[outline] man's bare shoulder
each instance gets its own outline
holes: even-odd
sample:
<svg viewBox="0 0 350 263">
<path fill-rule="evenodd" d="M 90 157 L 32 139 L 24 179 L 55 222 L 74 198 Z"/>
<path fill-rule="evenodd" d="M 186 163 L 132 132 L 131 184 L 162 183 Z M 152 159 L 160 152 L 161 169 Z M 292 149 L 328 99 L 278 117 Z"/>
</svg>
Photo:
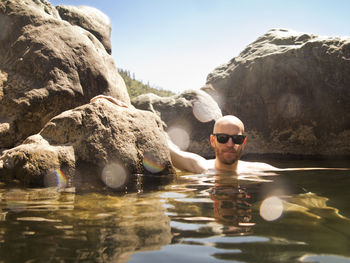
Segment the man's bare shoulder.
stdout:
<svg viewBox="0 0 350 263">
<path fill-rule="evenodd" d="M 280 169 L 266 163 L 260 162 L 252 162 L 239 160 L 238 167 L 236 168 L 238 168 L 237 172 L 242 172 L 267 171 L 275 171 Z M 209 159 L 211 160 L 206 160 L 206 168 L 209 170 L 215 170 L 215 159 Z"/>
<path fill-rule="evenodd" d="M 272 171 L 277 170 L 279 169 L 275 167 L 266 163 L 260 162 L 254 162 L 244 161 L 240 160 L 238 164 L 238 172 L 242 172 L 259 171 Z"/>
<path fill-rule="evenodd" d="M 206 166 L 207 170 L 210 170 L 215 169 L 215 159 L 208 159 L 210 160 L 206 160 Z"/>
</svg>

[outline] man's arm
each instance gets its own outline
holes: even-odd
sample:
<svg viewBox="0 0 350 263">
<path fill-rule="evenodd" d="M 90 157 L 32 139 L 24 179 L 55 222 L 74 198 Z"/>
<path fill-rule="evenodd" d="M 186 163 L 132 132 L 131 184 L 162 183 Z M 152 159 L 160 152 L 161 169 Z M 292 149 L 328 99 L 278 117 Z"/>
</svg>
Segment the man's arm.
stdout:
<svg viewBox="0 0 350 263">
<path fill-rule="evenodd" d="M 174 166 L 178 169 L 189 172 L 199 174 L 206 172 L 208 169 L 207 160 L 199 155 L 195 154 L 196 153 L 187 152 L 183 151 L 176 146 L 170 139 L 171 138 L 167 138 L 169 150 L 170 150 L 171 160 Z"/>
</svg>

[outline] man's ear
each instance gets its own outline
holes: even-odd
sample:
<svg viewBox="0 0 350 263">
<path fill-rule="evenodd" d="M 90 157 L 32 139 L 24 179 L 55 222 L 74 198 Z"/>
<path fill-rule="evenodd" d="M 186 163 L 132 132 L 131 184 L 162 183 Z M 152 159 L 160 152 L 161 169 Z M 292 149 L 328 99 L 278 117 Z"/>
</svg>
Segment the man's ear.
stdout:
<svg viewBox="0 0 350 263">
<path fill-rule="evenodd" d="M 210 135 L 210 138 L 211 146 L 215 148 L 215 140 L 213 135 Z"/>
<path fill-rule="evenodd" d="M 245 138 L 242 144 L 242 146 L 244 149 L 247 141 L 247 138 Z"/>
</svg>

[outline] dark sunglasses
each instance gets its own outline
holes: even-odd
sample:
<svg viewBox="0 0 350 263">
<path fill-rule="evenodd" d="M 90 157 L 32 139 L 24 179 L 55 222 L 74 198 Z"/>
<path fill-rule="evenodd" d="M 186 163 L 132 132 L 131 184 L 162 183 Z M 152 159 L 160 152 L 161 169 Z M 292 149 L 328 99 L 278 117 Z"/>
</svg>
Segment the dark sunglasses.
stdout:
<svg viewBox="0 0 350 263">
<path fill-rule="evenodd" d="M 222 133 L 215 133 L 214 136 L 216 136 L 218 142 L 222 144 L 224 144 L 228 142 L 229 138 L 231 138 L 233 143 L 236 144 L 243 144 L 246 138 L 246 136 L 244 135 L 230 135 Z"/>
</svg>

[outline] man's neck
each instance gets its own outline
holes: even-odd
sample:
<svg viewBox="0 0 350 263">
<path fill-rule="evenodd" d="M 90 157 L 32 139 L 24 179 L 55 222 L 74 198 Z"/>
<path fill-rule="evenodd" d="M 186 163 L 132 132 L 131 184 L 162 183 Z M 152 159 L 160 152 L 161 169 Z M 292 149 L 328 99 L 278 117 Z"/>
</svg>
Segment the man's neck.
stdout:
<svg viewBox="0 0 350 263">
<path fill-rule="evenodd" d="M 232 164 L 230 165 L 229 165 L 222 163 L 217 159 L 215 159 L 215 168 L 216 170 L 231 171 L 236 172 L 238 167 L 238 164 L 239 160 L 238 160 Z"/>
</svg>

